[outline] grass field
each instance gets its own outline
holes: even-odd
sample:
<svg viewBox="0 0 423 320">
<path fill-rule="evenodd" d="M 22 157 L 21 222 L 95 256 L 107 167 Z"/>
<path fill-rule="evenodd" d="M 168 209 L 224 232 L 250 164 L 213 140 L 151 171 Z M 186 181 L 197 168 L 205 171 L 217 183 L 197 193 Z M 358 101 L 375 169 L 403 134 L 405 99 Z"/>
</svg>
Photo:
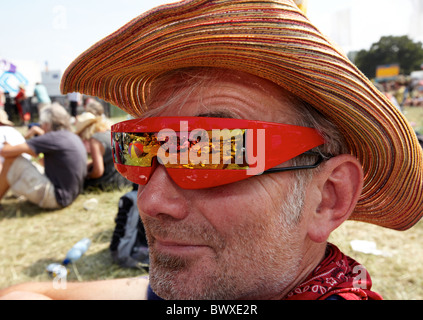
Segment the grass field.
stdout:
<svg viewBox="0 0 423 320">
<path fill-rule="evenodd" d="M 56 211 L 44 211 L 29 203 L 13 197 L 8 197 L 2 201 L 4 209 L 0 214 L 0 232 L 2 240 L 0 244 L 0 288 L 27 281 L 51 281 L 45 269 L 48 264 L 55 262 L 61 263 L 71 246 L 83 237 L 91 238 L 92 244 L 84 256 L 69 268 L 68 281 L 81 281 L 130 277 L 146 274 L 144 269 L 123 269 L 112 263 L 109 246 L 114 227 L 114 219 L 117 212 L 118 200 L 127 190 L 109 192 L 81 194 L 70 207 Z M 374 290 L 383 295 L 386 300 L 423 300 L 423 220 L 413 228 L 404 232 L 398 232 L 358 222 L 347 222 L 332 234 L 330 241 L 337 245 L 344 252 L 366 266 L 372 277 Z M 388 257 L 361 253 L 353 251 L 350 244 L 351 240 L 366 240 L 375 242 L 378 249 L 389 253 Z M 423 111 L 419 109 L 407 110 L 406 115 L 419 127 L 423 128 Z M 95 210 L 84 210 L 84 202 L 94 197 L 99 201 Z"/>
<path fill-rule="evenodd" d="M 109 246 L 114 227 L 114 219 L 117 212 L 117 204 L 124 191 L 117 192 L 89 193 L 80 195 L 70 207 L 56 211 L 44 211 L 26 201 L 22 202 L 12 196 L 3 201 L 4 210 L 0 215 L 0 232 L 2 239 L 0 246 L 0 288 L 24 281 L 51 281 L 45 269 L 48 264 L 63 261 L 67 252 L 76 242 L 85 237 L 91 239 L 91 246 L 84 256 L 75 263 L 75 267 L 69 267 L 70 272 L 67 279 L 73 281 L 117 278 L 144 274 L 145 270 L 122 269 L 112 263 L 109 250 Z M 97 207 L 93 210 L 84 210 L 84 202 L 95 197 L 98 201 Z"/>
</svg>

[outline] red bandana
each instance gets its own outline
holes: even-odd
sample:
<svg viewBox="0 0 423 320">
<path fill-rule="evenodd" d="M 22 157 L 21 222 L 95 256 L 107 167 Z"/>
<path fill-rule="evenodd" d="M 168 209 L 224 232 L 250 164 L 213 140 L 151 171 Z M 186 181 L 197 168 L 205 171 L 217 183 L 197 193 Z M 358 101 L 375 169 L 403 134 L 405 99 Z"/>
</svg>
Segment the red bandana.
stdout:
<svg viewBox="0 0 423 320">
<path fill-rule="evenodd" d="M 309 276 L 302 284 L 288 294 L 286 300 L 324 300 L 332 296 L 338 296 L 347 300 L 383 300 L 380 295 L 370 290 L 372 285 L 370 276 L 365 268 L 353 259 L 343 254 L 336 246 L 329 244 L 327 248 L 325 259 L 322 262 Z"/>
</svg>

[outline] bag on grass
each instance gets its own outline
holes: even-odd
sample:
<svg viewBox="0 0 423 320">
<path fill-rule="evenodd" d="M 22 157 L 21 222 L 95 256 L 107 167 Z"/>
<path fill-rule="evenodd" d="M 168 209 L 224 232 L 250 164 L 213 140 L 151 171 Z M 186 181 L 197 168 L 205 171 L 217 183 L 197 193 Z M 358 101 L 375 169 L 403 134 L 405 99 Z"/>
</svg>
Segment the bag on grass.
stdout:
<svg viewBox="0 0 423 320">
<path fill-rule="evenodd" d="M 127 193 L 120 198 L 118 206 L 118 212 L 115 221 L 116 225 L 113 234 L 110 245 L 110 249 L 113 261 L 122 267 L 133 268 L 148 268 L 149 262 L 148 247 L 144 227 L 140 218 L 137 206 L 137 189 L 134 185 L 134 190 Z"/>
</svg>

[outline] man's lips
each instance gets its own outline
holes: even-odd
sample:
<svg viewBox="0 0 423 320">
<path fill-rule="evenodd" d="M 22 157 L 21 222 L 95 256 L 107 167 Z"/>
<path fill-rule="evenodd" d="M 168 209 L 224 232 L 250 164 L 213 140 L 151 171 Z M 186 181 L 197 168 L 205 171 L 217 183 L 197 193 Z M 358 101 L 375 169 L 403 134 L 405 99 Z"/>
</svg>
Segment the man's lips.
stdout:
<svg viewBox="0 0 423 320">
<path fill-rule="evenodd" d="M 203 244 L 192 242 L 183 241 L 167 239 L 161 239 L 155 238 L 154 245 L 154 249 L 164 253 L 164 252 L 177 255 L 186 255 L 199 253 L 204 250 L 211 249 L 209 246 Z"/>
</svg>

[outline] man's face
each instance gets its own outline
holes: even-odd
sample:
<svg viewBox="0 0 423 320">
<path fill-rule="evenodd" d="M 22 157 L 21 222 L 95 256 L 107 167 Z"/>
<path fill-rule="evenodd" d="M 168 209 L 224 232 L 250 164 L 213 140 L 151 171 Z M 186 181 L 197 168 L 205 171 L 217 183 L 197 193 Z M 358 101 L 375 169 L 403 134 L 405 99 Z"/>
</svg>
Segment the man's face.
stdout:
<svg viewBox="0 0 423 320">
<path fill-rule="evenodd" d="M 296 179 L 288 172 L 254 177 L 232 184 L 208 189 L 192 190 L 181 189 L 171 180 L 163 166 L 158 166 L 147 185 L 139 186 L 138 203 L 140 214 L 146 229 L 150 250 L 150 283 L 157 294 L 166 299 L 268 299 L 282 295 L 295 284 L 303 269 L 303 259 L 306 249 L 306 232 L 302 221 L 298 223 L 288 223 L 287 218 L 298 215 L 302 209 L 301 192 L 293 192 L 292 188 Z M 242 73 L 230 72 L 204 88 L 196 90 L 188 97 L 177 99 L 153 116 L 191 116 L 218 115 L 230 117 L 292 124 L 293 107 L 280 88 L 266 80 Z M 165 102 L 158 99 L 152 107 L 156 108 Z"/>
</svg>

